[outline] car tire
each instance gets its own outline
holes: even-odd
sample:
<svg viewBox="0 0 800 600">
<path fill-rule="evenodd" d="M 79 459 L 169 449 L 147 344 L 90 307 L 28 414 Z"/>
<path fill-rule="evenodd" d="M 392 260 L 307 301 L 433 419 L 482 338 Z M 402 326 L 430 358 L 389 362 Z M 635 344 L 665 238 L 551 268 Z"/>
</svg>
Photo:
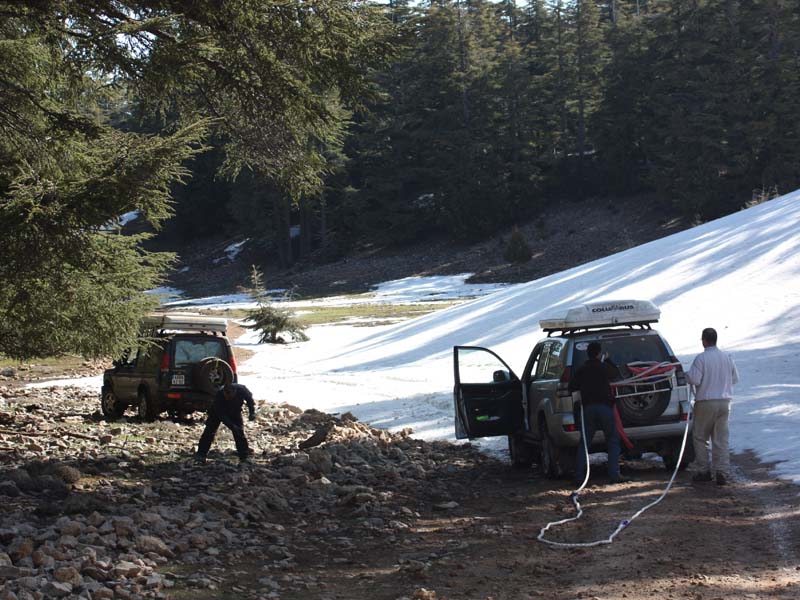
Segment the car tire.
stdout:
<svg viewBox="0 0 800 600">
<path fill-rule="evenodd" d="M 555 444 L 550 436 L 545 422 L 541 422 L 539 427 L 541 443 L 539 465 L 542 475 L 549 479 L 558 479 L 562 474 L 562 469 L 560 468 L 559 461 L 561 451 Z"/>
<path fill-rule="evenodd" d="M 107 420 L 112 421 L 121 417 L 124 413 L 126 406 L 118 399 L 111 386 L 103 386 L 101 390 L 101 409 L 103 414 Z"/>
<path fill-rule="evenodd" d="M 143 421 L 148 422 L 153 421 L 156 417 L 158 413 L 151 399 L 148 391 L 145 387 L 139 390 L 137 397 L 137 410 L 139 418 Z"/>
<path fill-rule="evenodd" d="M 535 448 L 529 443 L 524 440 L 522 435 L 518 434 L 513 434 L 508 436 L 509 453 L 511 461 L 513 467 L 521 469 L 528 468 L 532 465 L 535 460 Z"/>
<path fill-rule="evenodd" d="M 192 381 L 199 389 L 209 394 L 214 394 L 223 386 L 234 381 L 234 375 L 233 370 L 229 363 L 219 358 L 209 357 L 200 361 L 194 368 Z"/>
<path fill-rule="evenodd" d="M 626 398 L 618 398 L 616 404 L 622 422 L 624 426 L 643 426 L 652 424 L 656 419 L 662 415 L 670 403 L 671 391 L 669 384 L 665 384 L 667 389 L 660 390 L 649 394 Z M 625 394 L 625 388 L 620 388 L 621 393 Z"/>
</svg>

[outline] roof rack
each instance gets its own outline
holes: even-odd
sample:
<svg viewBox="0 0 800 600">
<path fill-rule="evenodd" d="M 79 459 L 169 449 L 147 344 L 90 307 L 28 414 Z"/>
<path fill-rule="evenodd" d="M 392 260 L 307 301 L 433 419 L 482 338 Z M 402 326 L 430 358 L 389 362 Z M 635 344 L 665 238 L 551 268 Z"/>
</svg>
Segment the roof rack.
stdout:
<svg viewBox="0 0 800 600">
<path fill-rule="evenodd" d="M 174 331 L 207 332 L 226 334 L 227 330 L 227 319 L 220 317 L 201 316 L 196 314 L 168 313 L 153 313 L 145 316 L 142 322 L 142 327 L 149 330 L 161 332 L 167 330 Z"/>
<path fill-rule="evenodd" d="M 660 310 L 650 300 L 617 300 L 587 303 L 567 309 L 563 316 L 541 319 L 539 323 L 543 331 L 550 335 L 555 332 L 560 332 L 570 334 L 583 331 L 621 326 L 626 326 L 630 328 L 639 327 L 645 329 L 651 329 L 650 325 L 658 321 L 660 317 Z"/>
</svg>

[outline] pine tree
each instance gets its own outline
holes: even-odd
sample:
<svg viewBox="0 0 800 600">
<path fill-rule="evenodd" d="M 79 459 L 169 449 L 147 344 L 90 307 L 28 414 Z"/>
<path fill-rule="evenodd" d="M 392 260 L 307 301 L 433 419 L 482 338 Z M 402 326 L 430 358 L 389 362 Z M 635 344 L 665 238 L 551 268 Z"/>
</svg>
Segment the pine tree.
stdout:
<svg viewBox="0 0 800 600">
<path fill-rule="evenodd" d="M 0 4 L 0 206 L 0 233 L 4 244 L 0 270 L 0 353 L 19 358 L 73 351 L 92 356 L 112 354 L 132 341 L 138 318 L 155 300 L 142 292 L 155 285 L 172 256 L 145 252 L 142 236 L 121 237 L 112 225 L 121 214 L 136 209 L 156 228 L 171 214 L 170 187 L 187 176 L 185 163 L 203 149 L 201 142 L 211 130 L 224 145 L 224 173 L 234 176 L 246 168 L 272 181 L 293 198 L 318 192 L 327 166 L 322 149 L 340 136 L 343 124 L 338 102 L 358 105 L 374 92 L 368 74 L 391 54 L 391 27 L 378 7 L 341 0 L 322 0 L 313 3 L 249 0 L 237 3 L 70 1 Z M 123 125 L 118 116 L 138 111 L 159 126 L 147 136 Z"/>
<path fill-rule="evenodd" d="M 248 312 L 246 328 L 259 332 L 259 343 L 284 343 L 281 334 L 286 335 L 293 341 L 308 341 L 308 337 L 305 332 L 305 327 L 287 310 L 275 305 L 266 296 L 263 281 L 263 274 L 254 265 L 251 270 L 250 283 L 250 296 L 257 303 L 257 307 Z"/>
<path fill-rule="evenodd" d="M 616 1 L 613 24 L 608 29 L 607 34 L 610 57 L 604 76 L 605 84 L 600 105 L 593 119 L 598 152 L 607 179 L 608 191 L 613 194 L 631 194 L 646 188 L 646 176 L 645 167 L 649 161 L 647 141 L 653 103 L 659 100 L 648 95 L 652 68 L 646 53 L 651 42 L 652 33 L 641 13 L 642 7 L 637 3 L 624 4 Z"/>
</svg>

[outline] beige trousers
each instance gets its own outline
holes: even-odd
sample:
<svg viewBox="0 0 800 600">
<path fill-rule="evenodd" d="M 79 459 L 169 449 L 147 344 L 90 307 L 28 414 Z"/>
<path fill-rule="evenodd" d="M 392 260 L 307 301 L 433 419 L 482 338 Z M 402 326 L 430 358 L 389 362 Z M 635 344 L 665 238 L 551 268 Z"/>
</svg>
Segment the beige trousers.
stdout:
<svg viewBox="0 0 800 600">
<path fill-rule="evenodd" d="M 729 428 L 730 400 L 701 400 L 694 403 L 693 430 L 693 441 L 695 453 L 695 469 L 700 472 L 720 472 L 728 476 L 730 469 L 729 446 Z M 711 460 L 709 465 L 708 441 L 711 440 Z"/>
</svg>

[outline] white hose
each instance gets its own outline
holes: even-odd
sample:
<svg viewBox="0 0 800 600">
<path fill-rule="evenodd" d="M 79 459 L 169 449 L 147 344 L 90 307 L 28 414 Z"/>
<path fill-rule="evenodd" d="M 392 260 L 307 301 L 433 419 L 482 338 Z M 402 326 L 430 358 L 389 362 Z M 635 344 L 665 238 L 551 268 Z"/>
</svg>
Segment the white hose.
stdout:
<svg viewBox="0 0 800 600">
<path fill-rule="evenodd" d="M 584 513 L 579 501 L 580 493 L 588 483 L 590 471 L 588 444 L 585 433 L 585 424 L 583 407 L 581 407 L 581 431 L 586 461 L 585 477 L 580 486 L 570 494 L 570 498 L 576 510 L 576 516 L 548 523 L 545 527 L 540 530 L 537 540 L 541 542 L 552 546 L 566 548 L 592 547 L 612 543 L 615 537 L 634 520 L 646 511 L 662 501 L 671 488 L 680 467 L 686 444 L 690 419 L 688 415 L 677 462 L 671 477 L 665 489 L 659 497 L 636 512 L 627 519 L 621 520 L 617 527 L 607 538 L 589 542 L 559 542 L 546 539 L 544 534 L 552 527 L 556 527 L 579 519 Z M 641 379 L 654 370 L 668 366 L 675 366 L 681 363 L 662 362 L 653 366 L 639 374 L 623 381 L 614 382 L 615 385 L 626 385 Z M 672 371 L 668 374 L 671 378 Z"/>
</svg>

